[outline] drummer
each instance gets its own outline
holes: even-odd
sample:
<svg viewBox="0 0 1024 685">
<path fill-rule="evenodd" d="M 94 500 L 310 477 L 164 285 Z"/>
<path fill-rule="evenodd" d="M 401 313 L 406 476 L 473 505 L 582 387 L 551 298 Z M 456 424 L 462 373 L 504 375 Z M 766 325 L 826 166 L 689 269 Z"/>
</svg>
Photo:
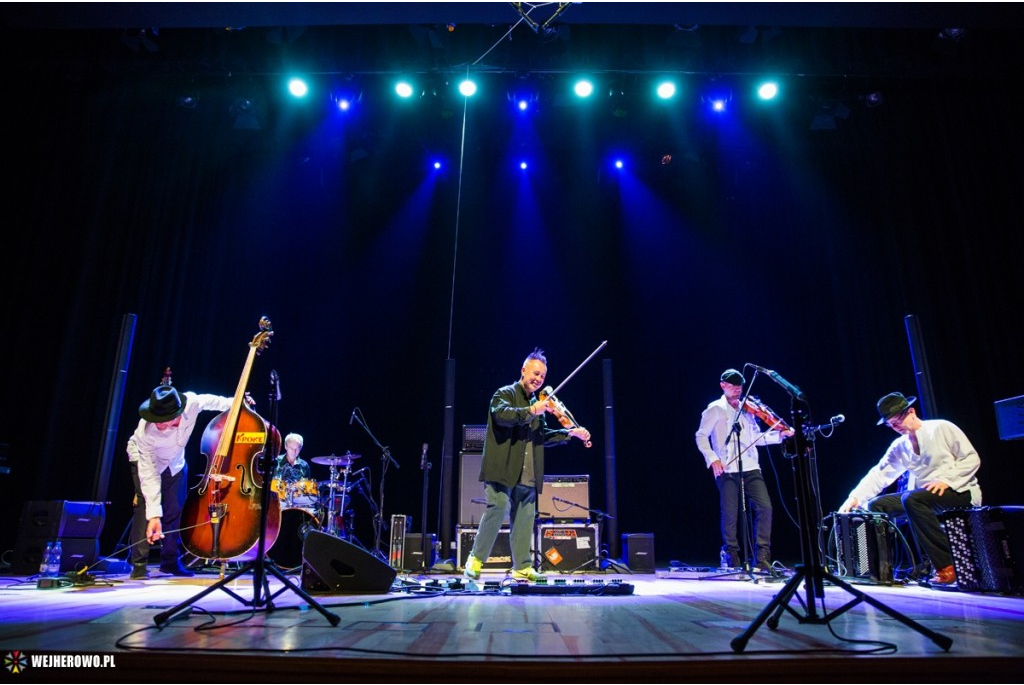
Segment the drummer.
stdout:
<svg viewBox="0 0 1024 685">
<path fill-rule="evenodd" d="M 273 489 L 277 491 L 282 499 L 292 499 L 298 490 L 303 488 L 296 487 L 302 483 L 311 481 L 311 468 L 309 463 L 299 456 L 303 446 L 303 436 L 296 433 L 290 433 L 284 439 L 285 453 L 277 457 L 273 478 Z"/>
</svg>

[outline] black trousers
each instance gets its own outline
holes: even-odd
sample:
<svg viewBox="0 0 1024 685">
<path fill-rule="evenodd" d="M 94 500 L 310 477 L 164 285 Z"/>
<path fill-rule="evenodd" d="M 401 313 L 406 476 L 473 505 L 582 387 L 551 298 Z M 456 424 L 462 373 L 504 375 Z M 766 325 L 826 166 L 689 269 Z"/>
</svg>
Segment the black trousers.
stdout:
<svg viewBox="0 0 1024 685">
<path fill-rule="evenodd" d="M 941 496 L 924 489 L 919 489 L 879 496 L 869 501 L 868 510 L 887 514 L 895 520 L 905 519 L 908 523 L 919 554 L 930 561 L 934 569 L 938 570 L 952 565 L 953 561 L 948 539 L 938 519 L 938 513 L 949 509 L 968 507 L 972 505 L 970 491 L 958 492 L 948 488 Z"/>
<path fill-rule="evenodd" d="M 769 559 L 770 554 L 772 515 L 772 506 L 765 481 L 760 470 L 756 469 L 742 472 L 744 491 L 748 511 L 753 511 L 753 533 L 757 552 Z M 721 530 L 723 541 L 723 550 L 728 552 L 735 559 L 739 558 L 740 545 L 737 528 L 741 513 L 740 490 L 740 473 L 724 473 L 715 479 L 720 492 Z M 755 550 L 745 549 L 748 555 Z"/>
<path fill-rule="evenodd" d="M 183 501 L 186 493 L 184 487 L 187 482 L 187 465 L 177 475 L 171 475 L 169 468 L 161 473 L 161 495 L 163 514 L 161 521 L 164 537 L 161 543 L 161 565 L 173 565 L 177 563 L 180 553 L 180 534 L 176 532 L 179 527 Z M 150 545 L 146 540 L 146 531 L 148 523 L 145 499 L 142 493 L 137 463 L 129 462 L 137 501 L 134 509 L 130 536 L 132 545 L 130 559 L 132 564 L 147 564 L 150 556 Z"/>
</svg>

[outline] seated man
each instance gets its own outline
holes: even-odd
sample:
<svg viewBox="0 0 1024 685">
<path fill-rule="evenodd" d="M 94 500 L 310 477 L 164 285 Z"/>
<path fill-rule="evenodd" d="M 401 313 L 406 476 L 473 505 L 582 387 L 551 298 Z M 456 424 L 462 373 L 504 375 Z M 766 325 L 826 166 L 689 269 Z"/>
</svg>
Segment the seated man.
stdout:
<svg viewBox="0 0 1024 685">
<path fill-rule="evenodd" d="M 957 581 L 947 536 L 940 525 L 937 514 L 945 510 L 981 505 L 981 491 L 976 476 L 981 459 L 961 429 L 947 420 L 920 420 L 912 404 L 917 400 L 897 392 L 885 395 L 876 404 L 881 417 L 877 425 L 884 423 L 901 435 L 891 443 L 883 456 L 854 489 L 838 511 L 843 514 L 859 507 L 887 514 L 894 519 L 906 517 L 919 553 L 930 562 L 936 573 L 929 581 L 934 584 L 948 585 Z M 917 488 L 901 493 L 877 496 L 905 472 L 914 476 Z"/>
</svg>

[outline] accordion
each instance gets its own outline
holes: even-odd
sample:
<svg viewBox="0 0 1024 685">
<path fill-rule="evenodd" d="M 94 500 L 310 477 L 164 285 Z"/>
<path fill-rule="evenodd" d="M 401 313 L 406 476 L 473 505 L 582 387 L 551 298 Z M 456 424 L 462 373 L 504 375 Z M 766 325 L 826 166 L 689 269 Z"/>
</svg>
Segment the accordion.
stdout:
<svg viewBox="0 0 1024 685">
<path fill-rule="evenodd" d="M 863 513 L 831 514 L 832 524 L 831 540 L 834 541 L 835 559 L 833 573 L 837 576 L 879 584 L 892 584 L 894 579 L 895 531 L 894 524 L 886 514 Z"/>
<path fill-rule="evenodd" d="M 1000 507 L 982 507 L 948 510 L 940 513 L 939 517 L 949 541 L 957 578 L 958 589 L 965 591 L 986 591 L 1018 593 L 1024 588 L 1024 506 L 1004 506 Z"/>
</svg>

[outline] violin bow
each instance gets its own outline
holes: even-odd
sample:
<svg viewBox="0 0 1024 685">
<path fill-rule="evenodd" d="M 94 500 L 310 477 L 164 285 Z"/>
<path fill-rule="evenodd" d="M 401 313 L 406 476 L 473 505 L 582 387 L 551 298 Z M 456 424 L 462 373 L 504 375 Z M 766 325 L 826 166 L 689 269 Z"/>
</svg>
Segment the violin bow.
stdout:
<svg viewBox="0 0 1024 685">
<path fill-rule="evenodd" d="M 548 397 L 554 397 L 559 389 L 565 386 L 572 377 L 577 373 L 599 352 L 607 345 L 607 340 L 601 343 L 577 368 L 573 371 L 553 390 L 549 393 Z"/>
</svg>

